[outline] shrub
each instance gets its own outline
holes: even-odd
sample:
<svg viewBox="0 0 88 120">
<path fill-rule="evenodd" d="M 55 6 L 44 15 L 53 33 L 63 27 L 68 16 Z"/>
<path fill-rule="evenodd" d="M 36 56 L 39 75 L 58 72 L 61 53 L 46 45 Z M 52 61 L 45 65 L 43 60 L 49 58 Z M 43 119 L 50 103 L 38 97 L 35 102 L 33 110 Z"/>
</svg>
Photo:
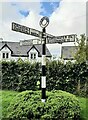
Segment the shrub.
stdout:
<svg viewBox="0 0 88 120">
<path fill-rule="evenodd" d="M 47 99 L 45 103 L 42 103 L 41 100 L 41 92 L 39 91 L 26 91 L 24 92 L 23 92 L 17 95 L 13 101 L 11 103 L 8 109 L 8 113 L 7 118 L 12 119 L 10 120 L 17 119 L 22 120 L 22 118 L 26 119 L 27 120 L 78 120 L 79 118 L 80 109 L 79 104 L 77 98 L 73 95 L 69 93 L 61 91 L 57 91 L 47 92 Z"/>
</svg>

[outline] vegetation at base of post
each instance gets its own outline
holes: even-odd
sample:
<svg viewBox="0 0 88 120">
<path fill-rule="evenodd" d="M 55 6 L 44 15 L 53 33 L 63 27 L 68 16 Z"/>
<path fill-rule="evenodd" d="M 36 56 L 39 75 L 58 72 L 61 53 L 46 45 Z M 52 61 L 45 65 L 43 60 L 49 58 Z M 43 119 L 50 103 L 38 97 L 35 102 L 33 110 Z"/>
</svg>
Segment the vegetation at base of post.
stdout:
<svg viewBox="0 0 88 120">
<path fill-rule="evenodd" d="M 0 118 L 3 118 L 1 120 L 11 120 L 9 118 L 7 119 L 7 117 L 6 117 L 8 114 L 8 108 L 10 104 L 10 108 L 13 101 L 14 102 L 16 97 L 17 100 L 17 97 L 20 92 L 11 91 L 7 91 L 3 90 L 1 91 L 0 92 L 0 98 L 2 98 L 2 115 L 4 116 L 0 116 Z M 81 109 L 80 114 L 80 120 L 87 120 L 88 116 L 87 112 L 88 110 L 88 98 L 78 97 L 77 96 L 80 106 Z M 66 96 L 66 92 L 61 92 L 64 96 L 64 93 Z M 50 116 L 46 114 L 45 117 L 47 116 L 47 120 L 49 117 Z M 38 94 L 41 94 L 39 92 L 38 90 Z M 49 97 L 49 93 L 50 93 L 49 91 L 48 95 Z M 56 91 L 59 92 L 60 93 L 60 91 Z M 21 98 L 23 98 L 22 95 Z M 22 117 L 21 120 L 23 120 Z M 56 102 L 55 100 L 54 102 Z M 26 92 L 25 93 L 26 95 Z"/>
<path fill-rule="evenodd" d="M 47 92 L 47 96 L 46 103 L 42 103 L 41 100 L 41 92 L 39 91 L 25 91 L 18 94 L 12 101 L 9 107 L 8 108 L 7 116 L 6 117 L 10 119 L 10 118 L 15 119 L 19 119 L 24 118 L 28 120 L 59 120 L 57 119 L 62 120 L 62 119 L 65 120 L 79 120 L 80 113 L 80 109 L 78 99 L 75 97 L 76 96 L 69 93 L 62 91 L 55 91 L 57 90 L 51 92 Z"/>
</svg>

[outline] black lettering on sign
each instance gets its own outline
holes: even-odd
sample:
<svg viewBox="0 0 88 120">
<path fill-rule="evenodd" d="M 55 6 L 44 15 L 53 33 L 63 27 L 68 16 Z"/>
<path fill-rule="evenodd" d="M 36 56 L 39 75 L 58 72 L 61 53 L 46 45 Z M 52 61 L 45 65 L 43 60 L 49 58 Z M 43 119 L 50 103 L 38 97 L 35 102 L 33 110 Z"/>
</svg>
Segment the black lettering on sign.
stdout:
<svg viewBox="0 0 88 120">
<path fill-rule="evenodd" d="M 31 31 L 31 35 L 38 37 L 40 37 L 39 34 L 32 32 Z"/>
<path fill-rule="evenodd" d="M 19 24 L 13 22 L 12 25 L 12 30 L 18 32 L 25 33 L 26 34 L 30 34 L 30 28 L 29 28 L 25 26 L 23 26 Z"/>
<path fill-rule="evenodd" d="M 30 34 L 30 28 L 23 26 L 22 27 L 21 32 L 26 34 Z"/>
<path fill-rule="evenodd" d="M 30 29 L 30 35 L 38 37 L 40 37 L 40 32 L 34 29 Z"/>
</svg>

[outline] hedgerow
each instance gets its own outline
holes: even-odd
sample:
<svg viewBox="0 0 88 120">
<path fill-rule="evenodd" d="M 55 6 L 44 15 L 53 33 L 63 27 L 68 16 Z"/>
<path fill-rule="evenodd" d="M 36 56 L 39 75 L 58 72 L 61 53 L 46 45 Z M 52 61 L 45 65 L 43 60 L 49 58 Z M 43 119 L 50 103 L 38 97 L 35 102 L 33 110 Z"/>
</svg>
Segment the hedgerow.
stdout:
<svg viewBox="0 0 88 120">
<path fill-rule="evenodd" d="M 54 90 L 56 91 L 47 92 L 47 98 L 45 103 L 42 103 L 41 100 L 41 94 L 39 90 L 39 92 L 37 91 L 27 91 L 19 93 L 11 103 L 8 109 L 8 112 L 7 117 L 9 120 L 13 120 L 17 119 L 22 120 L 23 118 L 27 120 L 79 120 L 80 113 L 80 109 L 78 99 L 73 95 L 69 93 L 61 91 L 58 91 Z"/>
<path fill-rule="evenodd" d="M 36 84 L 38 83 L 36 82 L 40 80 L 40 73 L 39 68 L 40 64 L 36 63 L 32 64 L 29 62 L 17 62 L 13 61 L 9 62 L 3 61 L 2 64 L 2 89 L 14 90 L 18 91 L 31 90 L 36 90 L 37 88 Z"/>
<path fill-rule="evenodd" d="M 46 69 L 46 74 L 47 90 L 51 91 L 52 90 L 63 90 L 72 93 L 86 95 L 84 96 L 88 95 L 87 91 L 88 87 L 87 82 L 88 84 L 88 64 L 84 62 L 85 63 L 73 63 L 69 62 L 65 64 L 59 61 L 50 61 L 52 62 L 47 62 Z M 19 91 L 30 90 L 38 90 L 40 89 L 41 79 L 41 64 L 39 63 L 22 62 L 16 62 L 12 61 L 8 62 L 4 61 L 2 63 L 2 89 L 6 89 Z"/>
<path fill-rule="evenodd" d="M 47 65 L 47 89 L 50 90 L 56 90 L 60 89 L 71 93 L 78 94 L 86 96 L 88 95 L 88 91 L 87 93 L 88 89 L 88 64 L 86 62 L 82 63 L 74 63 L 68 62 L 65 64 L 62 63 L 58 61 L 52 61 L 54 62 L 49 62 Z"/>
</svg>

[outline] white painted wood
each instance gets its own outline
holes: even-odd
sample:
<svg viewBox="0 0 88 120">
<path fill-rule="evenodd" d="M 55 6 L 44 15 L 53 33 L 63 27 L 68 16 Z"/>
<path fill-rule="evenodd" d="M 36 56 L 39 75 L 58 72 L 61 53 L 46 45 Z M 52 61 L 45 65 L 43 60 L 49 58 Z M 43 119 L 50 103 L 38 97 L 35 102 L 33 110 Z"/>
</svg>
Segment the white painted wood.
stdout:
<svg viewBox="0 0 88 120">
<path fill-rule="evenodd" d="M 46 55 L 42 55 L 42 65 L 46 65 Z"/>
<path fill-rule="evenodd" d="M 42 76 L 41 87 L 42 88 L 46 88 L 46 76 Z"/>
</svg>

